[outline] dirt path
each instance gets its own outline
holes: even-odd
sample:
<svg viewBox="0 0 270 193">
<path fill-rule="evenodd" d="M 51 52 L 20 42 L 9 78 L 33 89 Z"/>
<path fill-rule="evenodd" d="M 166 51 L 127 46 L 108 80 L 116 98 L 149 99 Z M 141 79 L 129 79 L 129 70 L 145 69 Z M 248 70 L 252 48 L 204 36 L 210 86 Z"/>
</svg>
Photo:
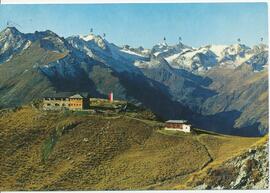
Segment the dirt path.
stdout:
<svg viewBox="0 0 270 193">
<path fill-rule="evenodd" d="M 199 169 L 201 170 L 205 168 L 207 166 L 212 162 L 213 162 L 213 159 L 208 149 L 204 143 L 200 141 L 199 136 L 196 136 L 196 139 L 205 149 L 209 158 L 210 158 L 208 162 L 207 162 Z"/>
<path fill-rule="evenodd" d="M 127 116 L 129 115 L 124 115 L 124 117 L 135 120 L 142 122 L 146 124 L 152 124 L 150 125 L 157 124 L 161 124 L 157 121 L 154 121 L 146 119 L 141 119 L 133 117 Z"/>
</svg>

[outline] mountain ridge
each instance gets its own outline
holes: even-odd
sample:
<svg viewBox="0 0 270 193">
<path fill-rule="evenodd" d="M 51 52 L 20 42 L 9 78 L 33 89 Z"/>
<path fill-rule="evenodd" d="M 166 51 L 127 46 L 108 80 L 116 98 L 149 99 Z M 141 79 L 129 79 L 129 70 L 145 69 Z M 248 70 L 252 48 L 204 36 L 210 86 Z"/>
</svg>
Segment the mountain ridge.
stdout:
<svg viewBox="0 0 270 193">
<path fill-rule="evenodd" d="M 262 44 L 251 48 L 241 44 L 237 44 L 230 46 L 224 46 L 210 45 L 199 48 L 193 48 L 180 43 L 175 46 L 170 46 L 164 43 L 158 44 L 151 49 L 140 48 L 133 48 L 127 46 L 120 47 L 99 36 L 93 34 L 86 36 L 72 36 L 64 39 L 51 31 L 37 32 L 30 34 L 24 34 L 13 28 L 8 28 L 0 33 L 0 106 L 7 106 L 21 105 L 34 99 L 42 97 L 45 92 L 76 91 L 90 92 L 95 97 L 106 97 L 108 92 L 113 91 L 117 98 L 143 104 L 165 119 L 172 118 L 187 118 L 203 128 L 229 134 L 250 132 L 253 136 L 268 133 L 268 122 L 266 118 L 268 111 L 266 106 L 268 94 L 266 92 L 268 88 L 267 70 L 268 66 L 268 47 Z M 254 104 L 260 105 L 256 111 L 251 111 L 250 107 Z M 210 119 L 212 126 L 208 128 L 206 127 Z M 43 86 L 47 91 L 41 92 Z M 6 74 L 13 74 L 14 78 Z M 221 124 L 223 120 L 227 124 Z M 254 84 L 248 83 L 252 80 Z M 26 93 L 23 97 L 21 93 Z"/>
</svg>

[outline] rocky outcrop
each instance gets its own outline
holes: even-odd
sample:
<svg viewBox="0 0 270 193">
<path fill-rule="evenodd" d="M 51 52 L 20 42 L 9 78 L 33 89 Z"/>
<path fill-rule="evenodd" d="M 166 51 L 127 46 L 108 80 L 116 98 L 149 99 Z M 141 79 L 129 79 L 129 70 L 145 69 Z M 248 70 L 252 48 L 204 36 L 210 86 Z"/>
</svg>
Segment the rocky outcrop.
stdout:
<svg viewBox="0 0 270 193">
<path fill-rule="evenodd" d="M 195 187 L 195 189 L 267 189 L 269 186 L 269 171 L 268 148 L 268 142 L 265 144 L 250 148 L 250 149 L 242 154 L 227 161 L 217 168 L 213 168 L 208 170 L 208 176 L 204 179 L 204 183 L 200 185 Z"/>
</svg>

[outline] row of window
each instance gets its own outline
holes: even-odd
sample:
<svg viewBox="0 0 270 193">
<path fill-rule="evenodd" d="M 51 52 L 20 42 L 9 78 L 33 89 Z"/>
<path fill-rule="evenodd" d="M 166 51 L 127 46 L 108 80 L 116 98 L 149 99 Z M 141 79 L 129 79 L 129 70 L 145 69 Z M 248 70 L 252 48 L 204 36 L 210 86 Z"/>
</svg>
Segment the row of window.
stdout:
<svg viewBox="0 0 270 193">
<path fill-rule="evenodd" d="M 53 104 L 48 103 L 47 106 L 59 106 L 61 105 L 57 103 Z M 60 106 L 68 106 L 64 104 L 63 104 Z"/>
<path fill-rule="evenodd" d="M 66 104 L 64 103 L 60 106 L 82 106 L 82 104 Z M 55 106 L 59 106 L 61 105 L 57 103 L 53 104 L 48 103 L 47 106 L 52 106 L 50 105 Z"/>
<path fill-rule="evenodd" d="M 183 127 L 182 124 L 166 124 L 166 127 L 173 128 L 182 128 Z"/>
<path fill-rule="evenodd" d="M 82 104 L 69 104 L 69 106 L 82 106 Z"/>
</svg>

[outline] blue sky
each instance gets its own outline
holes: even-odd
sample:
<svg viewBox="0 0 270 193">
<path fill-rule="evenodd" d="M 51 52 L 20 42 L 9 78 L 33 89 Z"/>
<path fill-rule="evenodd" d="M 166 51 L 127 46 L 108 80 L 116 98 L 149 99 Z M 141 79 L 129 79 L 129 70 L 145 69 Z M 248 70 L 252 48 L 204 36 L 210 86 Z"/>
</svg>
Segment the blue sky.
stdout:
<svg viewBox="0 0 270 193">
<path fill-rule="evenodd" d="M 95 34 L 101 34 L 105 32 L 108 40 L 118 45 L 128 44 L 132 46 L 141 46 L 149 48 L 157 43 L 162 42 L 164 35 L 169 44 L 176 44 L 180 35 L 183 43 L 196 47 L 208 44 L 231 44 L 236 43 L 237 38 L 241 38 L 241 42 L 250 46 L 259 43 L 262 36 L 264 38 L 264 42 L 268 42 L 267 11 L 267 3 L 220 3 L 214 4 L 208 3 L 198 4 L 182 4 L 117 4 L 61 5 L 0 5 L 0 30 L 5 29 L 8 19 L 20 25 L 19 30 L 23 32 L 31 32 L 49 29 L 55 32 L 61 36 L 67 37 L 71 35 L 88 34 L 93 27 Z"/>
</svg>

